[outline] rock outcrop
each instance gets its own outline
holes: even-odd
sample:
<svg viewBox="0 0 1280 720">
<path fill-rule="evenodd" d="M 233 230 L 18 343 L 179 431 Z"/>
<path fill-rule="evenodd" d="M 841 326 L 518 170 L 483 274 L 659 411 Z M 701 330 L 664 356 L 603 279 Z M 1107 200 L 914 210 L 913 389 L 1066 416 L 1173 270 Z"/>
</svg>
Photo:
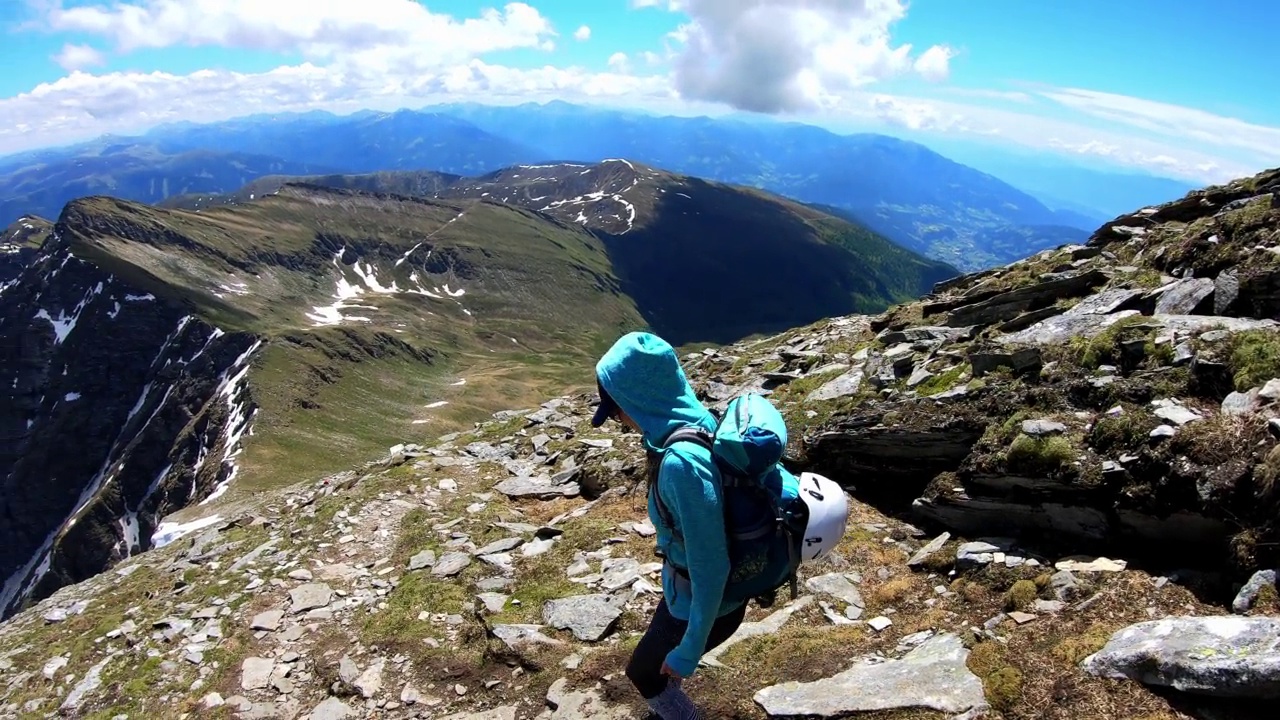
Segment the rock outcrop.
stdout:
<svg viewBox="0 0 1280 720">
<path fill-rule="evenodd" d="M 152 538 L 165 514 L 206 498 L 228 483 L 236 471 L 235 454 L 256 408 L 242 377 L 260 343 L 252 334 L 227 333 L 81 259 L 56 234 L 4 292 L 0 315 L 0 367 L 5 368 L 7 393 L 0 396 L 0 614 L 7 616 L 24 602 L 41 599 L 63 585 L 88 578 L 119 560 L 152 547 Z"/>
</svg>

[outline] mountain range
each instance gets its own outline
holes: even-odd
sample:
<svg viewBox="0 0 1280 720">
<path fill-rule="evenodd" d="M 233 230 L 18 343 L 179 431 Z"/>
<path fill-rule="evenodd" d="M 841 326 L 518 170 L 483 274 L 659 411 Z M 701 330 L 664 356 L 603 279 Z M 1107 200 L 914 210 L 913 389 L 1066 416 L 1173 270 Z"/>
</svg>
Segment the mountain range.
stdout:
<svg viewBox="0 0 1280 720">
<path fill-rule="evenodd" d="M 265 175 L 359 174 L 403 170 L 474 176 L 518 164 L 587 163 L 620 157 L 681 174 L 767 190 L 799 201 L 832 207 L 901 245 L 968 271 L 1017 260 L 1044 248 L 1081 240 L 1110 215 L 1078 202 L 1055 201 L 1056 209 L 1000 178 L 953 161 L 919 144 L 875 134 L 841 135 L 803 124 L 750 122 L 729 118 L 659 116 L 552 102 L 514 106 L 442 105 L 424 111 L 362 112 L 343 117 L 321 112 L 248 117 L 216 123 L 163 125 L 136 137 L 104 137 L 89 143 L 0 158 L 0 220 L 7 222 L 25 214 L 54 218 L 68 200 L 98 191 L 145 202 L 157 202 L 177 195 L 230 193 Z"/>
<path fill-rule="evenodd" d="M 6 612 L 150 547 L 164 516 L 196 502 L 236 502 L 261 488 L 320 474 L 407 433 L 459 429 L 519 400 L 583 382 L 595 357 L 622 331 L 649 327 L 678 345 L 722 343 L 853 312 L 873 312 L 918 296 L 958 272 L 829 213 L 782 197 L 618 161 L 515 167 L 468 178 L 393 172 L 360 177 L 319 176 L 224 198 L 184 195 L 166 209 L 106 195 L 71 200 L 53 224 L 19 220 L 22 257 L 0 292 L 0 363 L 9 392 L 0 397 L 0 606 Z"/>
</svg>

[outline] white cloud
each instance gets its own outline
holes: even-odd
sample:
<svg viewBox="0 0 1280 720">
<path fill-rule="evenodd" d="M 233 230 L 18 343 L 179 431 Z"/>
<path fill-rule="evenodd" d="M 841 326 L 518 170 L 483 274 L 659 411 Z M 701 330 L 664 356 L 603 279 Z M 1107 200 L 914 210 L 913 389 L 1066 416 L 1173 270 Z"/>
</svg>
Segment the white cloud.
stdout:
<svg viewBox="0 0 1280 720">
<path fill-rule="evenodd" d="M 931 47 L 913 61 L 911 44 L 893 46 L 888 27 L 906 14 L 901 0 L 776 0 L 771 3 L 737 0 L 684 0 L 683 9 L 693 19 L 671 36 L 684 44 L 675 61 L 676 88 L 686 97 L 722 102 L 739 109 L 769 113 L 815 109 L 835 104 L 841 95 L 870 84 L 914 70 L 928 79 L 943 79 L 948 75 L 951 50 L 940 46 Z"/>
<path fill-rule="evenodd" d="M 608 59 L 607 63 L 609 68 L 614 71 L 624 73 L 629 72 L 629 58 L 624 52 L 614 52 Z"/>
<path fill-rule="evenodd" d="M 1044 90 L 1041 95 L 1060 104 L 1089 115 L 1179 140 L 1192 140 L 1200 143 L 1246 151 L 1272 162 L 1280 160 L 1280 128 L 1263 126 L 1193 108 L 1110 93 L 1070 88 Z"/>
<path fill-rule="evenodd" d="M 589 39 L 591 35 L 591 31 L 590 27 L 586 25 L 582 25 L 575 31 L 574 36 L 577 41 L 585 41 Z"/>
<path fill-rule="evenodd" d="M 105 63 L 105 58 L 101 52 L 87 45 L 81 45 L 66 43 L 60 52 L 52 57 L 55 62 L 66 70 L 71 71 L 78 70 L 93 66 L 99 66 Z"/>
<path fill-rule="evenodd" d="M 436 68 L 429 72 L 401 71 L 390 74 L 323 67 L 308 63 L 251 74 L 206 69 L 189 74 L 119 72 L 96 75 L 77 71 L 55 82 L 41 84 L 29 92 L 0 100 L 0 153 L 85 139 L 107 132 L 134 132 L 156 124 L 180 120 L 214 121 L 249 114 L 324 109 L 340 112 L 368 108 L 389 110 L 409 105 L 465 100 L 500 103 L 556 99 L 583 102 L 606 99 L 632 104 L 672 102 L 674 95 L 665 76 L 644 77 L 613 72 L 593 73 L 579 69 L 548 66 L 524 70 L 474 61 Z"/>
<path fill-rule="evenodd" d="M 312 61 L 334 60 L 358 66 L 371 58 L 373 65 L 408 59 L 417 64 L 459 62 L 485 52 L 514 48 L 547 47 L 554 32 L 549 21 L 531 6 L 521 2 L 507 3 L 501 11 L 488 7 L 478 17 L 460 21 L 448 15 L 432 12 L 414 0 L 310 0 L 303 9 L 296 4 L 255 0 L 134 0 L 130 2 L 96 3 L 65 8 L 59 3 L 47 10 L 46 21 L 49 29 L 87 33 L 110 39 L 119 52 L 176 46 L 209 46 L 298 53 Z"/>
<path fill-rule="evenodd" d="M 949 78 L 949 63 L 956 53 L 946 46 L 933 46 L 924 52 L 914 63 L 914 69 L 924 78 L 932 82 L 940 82 Z"/>
</svg>

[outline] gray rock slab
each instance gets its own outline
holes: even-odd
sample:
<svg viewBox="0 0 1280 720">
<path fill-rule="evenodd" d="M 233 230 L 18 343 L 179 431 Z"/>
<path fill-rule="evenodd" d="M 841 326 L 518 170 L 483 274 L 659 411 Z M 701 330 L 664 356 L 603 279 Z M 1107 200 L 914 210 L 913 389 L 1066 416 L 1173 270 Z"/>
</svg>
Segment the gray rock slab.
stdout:
<svg viewBox="0 0 1280 720">
<path fill-rule="evenodd" d="M 441 577 L 447 577 L 455 575 L 460 572 L 471 564 L 472 558 L 471 554 L 463 552 L 452 552 L 444 555 L 436 562 L 431 571 L 433 575 Z"/>
<path fill-rule="evenodd" d="M 547 601 L 543 608 L 543 619 L 546 624 L 557 629 L 569 629 L 578 640 L 593 642 L 603 639 L 622 612 L 622 605 L 607 594 L 592 594 L 566 597 Z"/>
<path fill-rule="evenodd" d="M 1233 601 L 1232 607 L 1234 612 L 1244 613 L 1251 609 L 1256 601 L 1258 595 L 1264 587 L 1277 588 L 1277 570 L 1261 570 L 1256 572 L 1244 585 L 1237 594 Z"/>
<path fill-rule="evenodd" d="M 345 702 L 336 697 L 330 697 L 319 704 L 310 713 L 310 720 L 343 720 L 357 717 L 357 712 Z"/>
<path fill-rule="evenodd" d="M 842 600 L 846 603 L 860 608 L 865 607 L 864 601 L 854 582 L 846 575 L 842 573 L 831 573 L 814 577 L 805 580 L 805 586 L 810 592 L 827 595 Z"/>
<path fill-rule="evenodd" d="M 410 571 L 418 570 L 433 566 L 436 561 L 436 555 L 434 551 L 428 549 L 415 554 L 410 559 L 408 567 Z"/>
<path fill-rule="evenodd" d="M 806 398 L 809 401 L 830 400 L 853 395 L 859 391 L 864 378 L 864 374 L 862 368 L 856 368 L 829 381 L 810 393 Z"/>
<path fill-rule="evenodd" d="M 599 690 L 567 691 L 567 679 L 561 677 L 551 685 L 546 696 L 546 704 L 554 710 L 549 720 L 630 720 L 633 716 L 628 708 L 608 704 L 602 699 Z"/>
<path fill-rule="evenodd" d="M 552 499 L 558 497 L 571 497 L 580 494 L 580 487 L 574 482 L 555 484 L 550 476 L 543 475 L 531 477 L 515 477 L 504 480 L 495 485 L 494 489 L 509 497 L 520 498 Z"/>
<path fill-rule="evenodd" d="M 832 718 L 860 712 L 920 707 L 951 713 L 960 713 L 985 706 L 982 681 L 965 666 L 968 653 L 960 638 L 954 635 L 944 634 L 930 638 L 899 660 L 864 658 L 847 670 L 832 677 L 812 682 L 789 682 L 767 687 L 757 692 L 753 698 L 769 715 Z"/>
<path fill-rule="evenodd" d="M 921 566 L 931 556 L 941 550 L 944 545 L 950 540 L 951 536 L 950 532 L 943 532 L 919 550 L 908 560 L 907 565 L 913 568 Z"/>
<path fill-rule="evenodd" d="M 1211 304 L 1204 302 L 1215 292 L 1215 282 L 1208 278 L 1184 278 L 1158 289 L 1159 296 L 1155 308 L 1155 313 L 1160 314 L 1184 315 L 1193 314 L 1199 308 L 1212 310 Z"/>
<path fill-rule="evenodd" d="M 1174 617 L 1131 625 L 1115 633 L 1100 651 L 1084 659 L 1080 666 L 1087 672 L 1096 676 L 1131 679 L 1150 685 L 1170 687 L 1184 692 L 1222 697 L 1280 700 L 1280 617 L 1245 617 L 1232 616 Z"/>
<path fill-rule="evenodd" d="M 291 605 L 290 610 L 293 614 L 327 606 L 331 601 L 333 594 L 331 587 L 325 583 L 308 583 L 297 587 L 290 590 Z"/>
<path fill-rule="evenodd" d="M 271 658 L 249 657 L 242 662 L 241 673 L 241 689 L 246 690 L 254 690 L 268 687 L 275 663 Z"/>
</svg>

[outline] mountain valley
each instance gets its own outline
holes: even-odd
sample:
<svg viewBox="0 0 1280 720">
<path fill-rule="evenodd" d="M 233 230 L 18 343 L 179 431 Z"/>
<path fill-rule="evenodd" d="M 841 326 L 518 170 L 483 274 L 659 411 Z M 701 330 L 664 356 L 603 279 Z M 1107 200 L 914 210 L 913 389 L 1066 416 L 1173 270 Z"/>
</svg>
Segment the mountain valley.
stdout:
<svg viewBox="0 0 1280 720">
<path fill-rule="evenodd" d="M 316 477 L 411 432 L 455 431 L 506 406 L 590 382 L 587 367 L 614 336 L 649 325 L 682 344 L 730 342 L 840 314 L 879 311 L 957 273 L 842 220 L 780 198 L 614 161 L 591 166 L 517 167 L 475 179 L 452 179 L 431 198 L 380 191 L 438 187 L 436 181 L 418 174 L 326 179 L 337 187 L 301 182 L 199 204 L 200 210 L 154 207 L 103 195 L 73 200 L 54 224 L 20 221 L 12 239 L 25 243 L 0 296 L 1 367 L 11 374 L 11 392 L 0 406 L 0 524 L 4 614 L 106 569 L 169 535 L 161 520 L 197 503 L 248 501 L 262 489 Z"/>
<path fill-rule="evenodd" d="M 1151 720 L 1271 717 L 1278 696 L 1276 575 L 1280 540 L 1280 168 L 1117 217 L 1086 239 L 1001 267 L 939 281 L 926 295 L 875 314 L 844 314 L 682 353 L 684 367 L 703 401 L 719 409 L 741 391 L 766 394 L 789 420 L 789 466 L 837 478 L 851 494 L 851 524 L 835 554 L 802 570 L 798 597 L 750 611 L 744 628 L 708 656 L 685 687 L 713 718 L 864 717 L 886 720 L 1140 718 Z M 165 544 L 34 602 L 0 626 L 0 711 L 23 717 L 126 716 L 551 720 L 642 717 L 644 709 L 622 669 L 661 593 L 643 492 L 645 459 L 637 436 L 611 425 L 591 429 L 592 384 L 566 378 L 557 389 L 510 399 L 472 426 L 422 428 L 380 448 L 328 459 L 326 472 L 231 497 L 244 474 L 214 503 L 187 509 Z M 462 230 L 473 213 L 514 213 L 563 243 L 633 239 L 653 218 L 644 202 L 674 193 L 673 180 L 618 161 L 589 167 L 517 168 L 450 186 L 454 196 L 427 200 L 289 184 L 271 196 L 190 213 L 93 198 L 67 209 L 43 250 L 145 258 L 155 300 L 121 302 L 165 303 L 164 290 L 184 284 L 235 344 L 252 333 L 296 335 L 383 330 L 410 340 L 425 308 L 459 322 L 498 281 L 462 271 Z M 414 236 L 371 242 L 384 215 L 411 224 L 421 213 L 447 228 L 430 241 L 434 258 L 449 239 L 455 276 L 414 265 Z M 303 219 L 360 248 L 309 291 L 284 268 L 332 266 L 336 245 L 302 241 Z M 614 299 L 616 316 L 633 323 L 642 311 L 624 293 L 590 289 L 575 309 Z M 51 292 L 65 273 L 89 273 L 90 263 L 53 254 L 33 263 L 62 269 L 38 288 Z M 199 326 L 173 357 L 180 373 L 209 356 Z M 570 186 L 555 200 L 533 199 L 573 171 L 604 182 Z M 183 256 L 165 264 L 146 254 L 146 227 Z M 105 280 L 64 342 L 119 291 Z M 279 251 L 235 233 L 252 213 Z M 208 362 L 235 379 L 237 344 Z M 266 399 L 253 422 L 255 443 L 266 438 Z M 679 190 L 694 199 L 710 190 L 689 183 Z M 393 304 L 411 301 L 418 313 L 390 313 Z M 210 393 L 179 390 L 195 404 Z M 40 307 L 64 325 L 68 312 Z M 373 290 L 405 288 L 409 299 Z M 252 451 L 231 458 L 247 469 Z M 448 362 L 445 350 L 420 362 Z"/>
</svg>

